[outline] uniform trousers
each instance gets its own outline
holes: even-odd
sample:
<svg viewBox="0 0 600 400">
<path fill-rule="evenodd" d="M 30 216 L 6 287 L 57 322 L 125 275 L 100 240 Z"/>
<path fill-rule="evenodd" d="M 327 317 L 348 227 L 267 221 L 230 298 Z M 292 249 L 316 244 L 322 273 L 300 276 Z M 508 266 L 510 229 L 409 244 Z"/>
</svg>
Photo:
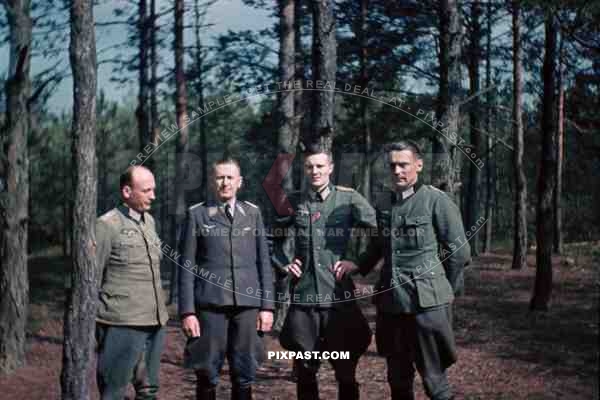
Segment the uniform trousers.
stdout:
<svg viewBox="0 0 600 400">
<path fill-rule="evenodd" d="M 257 337 L 256 330 L 257 308 L 224 306 L 223 307 L 203 308 L 195 310 L 200 323 L 201 336 L 210 338 L 212 344 L 209 353 L 205 355 L 209 366 L 207 370 L 197 371 L 198 381 L 199 383 L 208 381 L 209 385 L 216 386 L 219 380 L 219 375 L 226 357 L 229 365 L 232 386 L 241 387 L 246 387 L 252 384 L 255 380 L 257 364 L 255 351 Z"/>
<path fill-rule="evenodd" d="M 351 302 L 339 307 L 320 308 L 295 305 L 291 305 L 280 336 L 280 341 L 283 347 L 292 351 L 328 351 L 349 352 L 349 359 L 329 359 L 340 387 L 340 398 L 358 398 L 358 387 L 355 377 L 356 368 L 359 358 L 366 350 L 371 340 L 372 333 L 366 320 L 355 302 Z M 316 375 L 320 367 L 320 360 L 312 358 L 308 360 L 296 360 L 295 366 L 298 378 L 298 398 L 309 399 L 318 398 Z"/>
<path fill-rule="evenodd" d="M 98 323 L 96 327 L 96 337 L 98 345 L 97 380 L 101 400 L 123 400 L 127 386 L 131 382 L 135 388 L 136 400 L 156 399 L 159 387 L 159 375 L 160 357 L 163 347 L 167 329 L 163 326 L 121 326 L 107 325 Z"/>
<path fill-rule="evenodd" d="M 436 400 L 451 400 L 452 396 L 445 370 L 456 361 L 456 350 L 451 321 L 451 309 L 448 305 L 412 314 L 378 313 L 376 331 L 376 340 L 379 353 L 387 359 L 387 378 L 391 388 L 394 400 L 414 399 L 413 384 L 415 373 L 415 366 L 423 381 L 426 393 L 429 398 Z"/>
</svg>

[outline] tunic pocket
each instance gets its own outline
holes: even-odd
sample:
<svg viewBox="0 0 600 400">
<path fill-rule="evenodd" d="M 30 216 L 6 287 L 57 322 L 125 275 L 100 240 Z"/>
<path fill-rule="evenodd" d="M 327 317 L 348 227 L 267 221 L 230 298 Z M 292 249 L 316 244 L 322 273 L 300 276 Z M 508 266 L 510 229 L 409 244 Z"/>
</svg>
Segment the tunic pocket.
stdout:
<svg viewBox="0 0 600 400">
<path fill-rule="evenodd" d="M 114 243 L 111 251 L 110 260 L 110 265 L 122 266 L 126 266 L 129 261 L 129 252 L 128 247 L 125 241 L 121 240 L 118 242 Z"/>
<path fill-rule="evenodd" d="M 391 232 L 395 240 L 399 242 L 400 246 L 398 247 L 405 249 L 422 249 L 426 241 L 426 237 L 428 228 L 431 224 L 431 218 L 428 216 L 417 216 L 415 217 L 404 217 L 402 223 L 394 226 Z"/>
<path fill-rule="evenodd" d="M 419 305 L 422 309 L 449 303 L 454 299 L 453 291 L 449 283 L 444 274 L 441 274 L 437 272 L 425 272 L 420 275 L 414 277 L 415 284 L 417 291 Z"/>
</svg>

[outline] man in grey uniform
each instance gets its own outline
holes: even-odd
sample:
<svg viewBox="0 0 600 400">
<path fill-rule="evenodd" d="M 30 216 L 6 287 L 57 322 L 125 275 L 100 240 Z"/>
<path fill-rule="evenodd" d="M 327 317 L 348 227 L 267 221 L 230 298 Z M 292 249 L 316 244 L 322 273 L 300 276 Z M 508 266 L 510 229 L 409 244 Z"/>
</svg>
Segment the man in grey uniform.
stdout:
<svg viewBox="0 0 600 400">
<path fill-rule="evenodd" d="M 182 251 L 183 269 L 179 276 L 179 312 L 184 333 L 189 337 L 199 337 L 210 344 L 202 348 L 202 354 L 193 354 L 197 358 L 202 359 L 205 367 L 197 369 L 197 400 L 214 400 L 217 396 L 215 390 L 225 356 L 228 360 L 232 384 L 232 399 L 237 400 L 251 399 L 257 364 L 256 343 L 258 339 L 257 332 L 267 332 L 272 328 L 274 300 L 272 274 L 267 243 L 261 213 L 257 206 L 249 202 L 237 200 L 237 193 L 242 183 L 239 163 L 233 159 L 224 159 L 213 164 L 212 174 L 214 199 L 190 207 L 182 240 Z"/>
<path fill-rule="evenodd" d="M 427 396 L 435 400 L 446 400 L 452 397 L 445 370 L 456 361 L 456 348 L 451 322 L 451 304 L 457 291 L 464 266 L 470 261 L 470 248 L 465 234 L 459 209 L 445 193 L 429 185 L 422 184 L 417 178 L 423 167 L 423 160 L 418 147 L 414 142 L 403 141 L 386 146 L 386 155 L 394 188 L 377 199 L 378 234 L 374 236 L 368 252 L 359 264 L 362 274 L 368 273 L 383 255 L 384 261 L 376 296 L 377 312 L 376 340 L 379 353 L 387 358 L 388 381 L 391 387 L 393 400 L 405 400 L 414 399 L 413 385 L 415 366 L 422 378 Z M 356 269 L 343 266 L 341 276 Z"/>
<path fill-rule="evenodd" d="M 102 400 L 122 400 L 127 386 L 131 380 L 136 391 L 136 399 L 155 399 L 159 388 L 159 375 L 160 355 L 163 347 L 168 317 L 160 276 L 160 241 L 156 233 L 154 218 L 148 212 L 154 199 L 155 181 L 152 173 L 144 166 L 131 166 L 122 174 L 120 181 L 120 188 L 123 204 L 98 218 L 96 228 L 96 254 L 98 267 L 102 269 L 102 276 L 97 317 L 98 358 L 97 379 Z"/>
</svg>

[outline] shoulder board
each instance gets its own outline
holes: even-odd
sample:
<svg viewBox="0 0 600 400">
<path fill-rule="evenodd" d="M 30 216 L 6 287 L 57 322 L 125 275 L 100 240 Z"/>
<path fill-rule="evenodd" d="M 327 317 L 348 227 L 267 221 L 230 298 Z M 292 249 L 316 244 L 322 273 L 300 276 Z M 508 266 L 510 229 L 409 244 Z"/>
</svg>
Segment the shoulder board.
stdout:
<svg viewBox="0 0 600 400">
<path fill-rule="evenodd" d="M 205 202 L 201 202 L 196 204 L 195 204 L 191 206 L 190 206 L 188 210 L 192 210 L 200 206 L 204 205 Z"/>
<path fill-rule="evenodd" d="M 242 201 L 246 204 L 254 208 L 258 209 L 259 207 L 256 205 L 248 201 Z"/>
<path fill-rule="evenodd" d="M 118 220 L 118 214 L 116 209 L 112 209 L 99 217 L 98 220 L 104 222 L 108 223 L 116 220 L 117 218 Z"/>
<path fill-rule="evenodd" d="M 434 191 L 442 194 L 446 194 L 445 192 L 432 185 L 425 185 L 425 186 Z"/>
<path fill-rule="evenodd" d="M 354 189 L 347 187 L 343 186 L 339 186 L 337 185 L 335 186 L 337 190 L 345 192 L 353 192 L 354 190 Z"/>
</svg>

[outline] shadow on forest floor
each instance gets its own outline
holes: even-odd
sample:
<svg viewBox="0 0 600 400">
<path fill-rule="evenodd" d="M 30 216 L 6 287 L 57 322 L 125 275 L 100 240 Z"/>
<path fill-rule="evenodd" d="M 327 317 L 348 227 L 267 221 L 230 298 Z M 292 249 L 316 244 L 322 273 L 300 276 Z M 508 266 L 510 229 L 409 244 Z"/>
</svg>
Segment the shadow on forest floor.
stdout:
<svg viewBox="0 0 600 400">
<path fill-rule="evenodd" d="M 568 247 L 566 257 L 555 257 L 552 303 L 548 312 L 529 313 L 528 307 L 535 276 L 535 258 L 530 254 L 528 268 L 517 271 L 511 270 L 511 254 L 497 253 L 477 257 L 465 273 L 466 294 L 454 304 L 454 320 L 460 360 L 449 369 L 449 377 L 459 399 L 585 399 L 598 398 L 598 308 L 600 286 L 598 257 L 600 253 L 596 244 L 592 249 L 580 247 L 572 251 Z M 65 283 L 68 279 L 69 259 L 62 257 L 45 255 L 30 258 L 30 316 L 28 340 L 27 365 L 9 377 L 0 377 L 0 392 L 7 397 L 23 399 L 44 398 L 58 398 L 62 335 L 62 316 Z M 194 375 L 180 367 L 184 341 L 177 322 L 173 320 L 168 325 L 168 338 L 161 360 L 161 399 L 194 399 Z M 295 399 L 295 386 L 291 378 L 291 361 L 268 360 L 260 368 L 255 390 L 255 399 Z M 384 360 L 378 356 L 373 342 L 366 354 L 361 358 L 357 373 L 361 388 L 361 399 L 389 399 Z M 330 365 L 324 363 L 320 375 L 321 398 L 336 398 L 337 389 Z M 229 399 L 228 367 L 224 367 L 218 391 L 218 399 Z M 369 297 L 359 302 L 371 325 L 375 329 L 375 309 Z M 377 274 L 373 273 L 357 282 L 358 286 L 375 284 Z M 273 337 L 266 337 L 267 350 L 282 350 Z M 416 383 L 417 399 L 425 399 L 420 383 Z"/>
</svg>

